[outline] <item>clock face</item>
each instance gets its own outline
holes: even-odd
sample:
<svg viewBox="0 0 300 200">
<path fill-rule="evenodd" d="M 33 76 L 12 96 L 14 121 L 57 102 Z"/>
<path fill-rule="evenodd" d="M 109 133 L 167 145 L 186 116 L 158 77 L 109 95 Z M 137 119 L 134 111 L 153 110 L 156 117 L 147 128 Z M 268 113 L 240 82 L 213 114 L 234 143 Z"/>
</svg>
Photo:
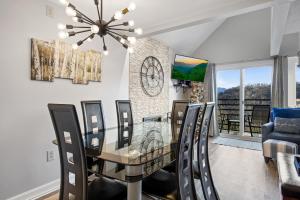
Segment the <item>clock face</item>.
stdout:
<svg viewBox="0 0 300 200">
<path fill-rule="evenodd" d="M 163 69 L 159 60 L 152 56 L 148 56 L 144 61 L 141 67 L 140 78 L 141 76 L 141 84 L 144 91 L 147 95 L 152 97 L 157 96 L 160 94 L 163 88 L 164 82 L 164 74 Z"/>
</svg>

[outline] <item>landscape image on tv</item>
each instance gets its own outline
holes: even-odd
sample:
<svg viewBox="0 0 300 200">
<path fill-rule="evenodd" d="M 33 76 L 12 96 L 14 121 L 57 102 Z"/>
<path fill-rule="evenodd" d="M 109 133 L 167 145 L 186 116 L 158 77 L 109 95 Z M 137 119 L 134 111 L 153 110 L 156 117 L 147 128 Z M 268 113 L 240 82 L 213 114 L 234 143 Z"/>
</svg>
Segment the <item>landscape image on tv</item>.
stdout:
<svg viewBox="0 0 300 200">
<path fill-rule="evenodd" d="M 206 69 L 209 61 L 205 60 L 192 58 L 178 55 L 176 55 L 171 75 L 172 79 L 182 80 L 199 82 L 203 82 L 205 77 Z"/>
</svg>

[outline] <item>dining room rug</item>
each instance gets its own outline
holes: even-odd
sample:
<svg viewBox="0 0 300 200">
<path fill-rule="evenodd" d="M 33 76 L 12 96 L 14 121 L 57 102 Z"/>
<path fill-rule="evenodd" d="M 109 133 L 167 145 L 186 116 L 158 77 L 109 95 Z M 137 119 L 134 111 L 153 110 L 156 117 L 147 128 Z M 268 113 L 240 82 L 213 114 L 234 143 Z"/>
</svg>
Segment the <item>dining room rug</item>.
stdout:
<svg viewBox="0 0 300 200">
<path fill-rule="evenodd" d="M 221 137 L 217 137 L 212 140 L 212 143 L 221 145 L 234 147 L 241 148 L 249 149 L 253 150 L 262 151 L 262 146 L 260 142 L 248 141 L 247 141 L 236 139 Z"/>
</svg>

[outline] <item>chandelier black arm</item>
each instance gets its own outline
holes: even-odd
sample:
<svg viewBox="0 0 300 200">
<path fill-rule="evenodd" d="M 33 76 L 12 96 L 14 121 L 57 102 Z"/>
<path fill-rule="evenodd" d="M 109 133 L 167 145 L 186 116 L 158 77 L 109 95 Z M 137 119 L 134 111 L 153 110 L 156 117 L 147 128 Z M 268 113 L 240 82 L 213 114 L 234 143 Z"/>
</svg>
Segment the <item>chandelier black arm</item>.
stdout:
<svg viewBox="0 0 300 200">
<path fill-rule="evenodd" d="M 106 31 L 109 32 L 113 34 L 115 34 L 119 36 L 124 39 L 127 39 L 125 38 L 124 37 L 124 36 L 116 32 L 109 30 Z"/>
<path fill-rule="evenodd" d="M 101 12 L 100 18 L 100 22 L 102 25 L 103 15 L 103 0 L 100 0 Z"/>
<path fill-rule="evenodd" d="M 80 31 L 76 32 L 73 33 L 77 34 L 84 33 L 85 32 L 89 32 L 91 30 L 89 29 L 87 30 Z"/>
<path fill-rule="evenodd" d="M 76 28 L 83 28 L 90 29 L 90 27 L 82 26 L 73 26 L 74 30 Z"/>
<path fill-rule="evenodd" d="M 91 34 L 82 40 L 82 42 L 86 41 L 88 38 L 93 37 L 94 37 L 95 34 L 93 33 Z"/>
<path fill-rule="evenodd" d="M 107 25 L 108 28 L 112 27 L 121 26 L 125 26 L 124 23 L 119 23 L 121 24 L 116 24 L 108 26 Z"/>
<path fill-rule="evenodd" d="M 103 44 L 103 48 L 106 49 L 106 46 L 105 39 L 106 38 L 102 37 Z"/>
<path fill-rule="evenodd" d="M 93 25 L 93 23 L 91 23 L 84 18 L 80 18 L 84 21 L 82 23 L 88 24 L 89 25 Z"/>
<path fill-rule="evenodd" d="M 94 24 L 96 23 L 84 14 L 75 8 L 75 11 L 78 13 L 84 18 L 88 21 L 93 24 Z"/>
<path fill-rule="evenodd" d="M 100 24 L 102 23 L 101 20 L 102 22 L 99 8 L 99 0 L 93 0 L 95 1 L 96 9 L 97 7 L 97 12 Z M 102 11 L 101 10 L 101 12 L 102 12 Z"/>
<path fill-rule="evenodd" d="M 113 28 L 107 27 L 107 29 L 112 30 L 126 31 L 130 32 L 134 32 L 134 29 L 125 29 L 117 28 Z"/>
<path fill-rule="evenodd" d="M 128 46 L 126 43 L 124 44 L 121 43 L 116 36 L 109 32 L 108 33 L 109 35 L 117 41 L 125 48 L 126 48 L 127 50 Z"/>
</svg>

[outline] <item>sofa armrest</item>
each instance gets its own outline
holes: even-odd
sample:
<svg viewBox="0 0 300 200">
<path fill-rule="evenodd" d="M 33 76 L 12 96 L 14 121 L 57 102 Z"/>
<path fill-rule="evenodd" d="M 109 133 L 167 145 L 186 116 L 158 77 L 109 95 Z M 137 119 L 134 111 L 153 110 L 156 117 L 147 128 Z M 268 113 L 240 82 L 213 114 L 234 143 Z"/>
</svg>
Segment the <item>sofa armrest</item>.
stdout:
<svg viewBox="0 0 300 200">
<path fill-rule="evenodd" d="M 272 132 L 273 132 L 274 128 L 274 122 L 270 122 L 265 124 L 262 126 L 262 142 L 266 141 L 268 139 L 268 135 Z"/>
</svg>

